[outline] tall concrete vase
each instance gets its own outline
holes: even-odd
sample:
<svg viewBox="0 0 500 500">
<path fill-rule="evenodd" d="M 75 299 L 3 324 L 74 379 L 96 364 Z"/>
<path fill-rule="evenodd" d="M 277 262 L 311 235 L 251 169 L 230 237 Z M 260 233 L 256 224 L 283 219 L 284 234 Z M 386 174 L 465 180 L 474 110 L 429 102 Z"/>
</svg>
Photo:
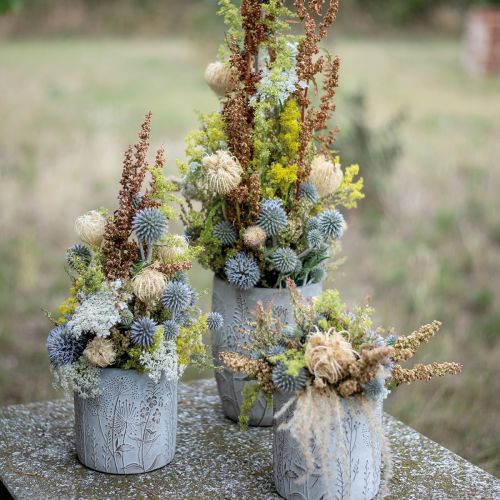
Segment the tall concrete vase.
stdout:
<svg viewBox="0 0 500 500">
<path fill-rule="evenodd" d="M 218 353 L 226 351 L 238 351 L 245 339 L 241 330 L 251 319 L 251 314 L 260 300 L 265 305 L 272 303 L 275 314 L 279 314 L 286 323 L 293 325 L 294 321 L 288 289 L 253 288 L 249 290 L 240 290 L 217 278 L 214 279 L 212 302 L 212 310 L 221 314 L 224 319 L 224 327 L 212 333 L 212 353 L 215 366 L 222 367 Z M 222 405 L 225 416 L 236 422 L 240 414 L 242 401 L 242 392 L 245 381 L 245 376 L 224 368 L 214 372 Z M 261 395 L 249 414 L 251 426 L 272 426 L 272 409 Z M 307 298 L 318 296 L 322 290 L 322 284 L 318 283 L 299 288 L 303 296 Z"/>
<path fill-rule="evenodd" d="M 344 439 L 346 453 L 344 457 L 341 456 L 335 438 L 335 429 L 331 429 L 331 434 L 324 436 L 323 446 L 328 441 L 328 463 L 331 468 L 328 474 L 321 469 L 319 457 L 315 443 L 313 443 L 314 472 L 305 474 L 308 468 L 306 460 L 298 444 L 288 429 L 280 429 L 281 424 L 290 421 L 296 404 L 291 405 L 279 419 L 275 417 L 273 433 L 273 466 L 275 485 L 279 494 L 286 499 L 319 500 L 327 498 L 366 500 L 374 498 L 379 491 L 381 475 L 381 459 L 382 439 L 379 433 L 373 431 L 373 426 L 370 422 L 382 423 L 382 399 L 369 406 L 372 410 L 370 418 L 366 414 L 366 405 L 364 409 L 356 398 L 341 399 L 342 415 L 340 420 L 341 430 L 339 436 Z M 273 397 L 275 415 L 291 396 L 278 392 Z"/>
<path fill-rule="evenodd" d="M 177 380 L 166 380 L 164 375 L 157 384 L 146 375 L 136 371 L 107 368 L 102 370 L 100 383 L 101 395 L 94 398 L 83 398 L 74 394 L 76 450 L 80 462 L 90 468 L 102 472 L 117 474 L 131 474 L 148 472 L 164 466 L 172 460 L 175 453 L 177 421 Z"/>
</svg>

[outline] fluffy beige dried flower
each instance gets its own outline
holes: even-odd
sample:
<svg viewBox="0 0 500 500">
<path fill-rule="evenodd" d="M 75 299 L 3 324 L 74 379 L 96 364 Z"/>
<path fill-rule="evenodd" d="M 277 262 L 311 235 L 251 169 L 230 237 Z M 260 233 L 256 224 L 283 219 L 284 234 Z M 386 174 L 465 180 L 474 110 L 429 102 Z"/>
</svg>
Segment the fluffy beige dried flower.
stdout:
<svg viewBox="0 0 500 500">
<path fill-rule="evenodd" d="M 158 252 L 161 259 L 164 263 L 169 263 L 173 261 L 177 258 L 185 253 L 188 248 L 188 243 L 184 237 L 179 235 L 172 235 L 172 241 L 167 245 L 160 245 L 158 248 Z"/>
<path fill-rule="evenodd" d="M 112 365 L 116 358 L 116 354 L 112 340 L 106 338 L 96 337 L 88 343 L 84 351 L 84 356 L 89 363 L 103 368 Z"/>
<path fill-rule="evenodd" d="M 106 218 L 99 212 L 95 210 L 92 210 L 76 219 L 75 224 L 75 230 L 80 239 L 86 244 L 96 246 L 100 246 L 102 242 L 104 235 L 106 223 Z"/>
<path fill-rule="evenodd" d="M 323 155 L 319 155 L 314 158 L 311 164 L 311 170 L 309 175 L 309 179 L 315 186 L 320 197 L 324 197 L 333 194 L 339 187 L 343 179 L 343 175 L 340 164 L 336 158 L 335 163 L 328 159 Z"/>
<path fill-rule="evenodd" d="M 218 97 L 223 97 L 234 85 L 230 68 L 220 61 L 216 61 L 207 65 L 204 76 L 206 82 Z"/>
<path fill-rule="evenodd" d="M 326 383 L 335 384 L 346 375 L 349 365 L 355 361 L 355 356 L 351 344 L 341 335 L 332 328 L 325 332 L 318 331 L 309 336 L 306 344 L 305 355 L 305 359 L 309 370 L 315 377 L 314 383 L 316 387 L 324 387 Z"/>
<path fill-rule="evenodd" d="M 240 184 L 243 171 L 237 160 L 230 155 L 227 151 L 219 150 L 214 154 L 204 157 L 202 163 L 206 170 L 207 183 L 209 188 L 214 190 L 218 195 L 226 195 Z"/>
<path fill-rule="evenodd" d="M 267 234 L 263 229 L 258 226 L 249 226 L 245 231 L 243 237 L 244 244 L 251 248 L 257 249 L 264 245 L 267 238 Z"/>
<path fill-rule="evenodd" d="M 165 276 L 160 272 L 149 267 L 143 270 L 133 278 L 132 283 L 133 292 L 140 301 L 146 304 L 159 299 L 165 287 Z"/>
</svg>

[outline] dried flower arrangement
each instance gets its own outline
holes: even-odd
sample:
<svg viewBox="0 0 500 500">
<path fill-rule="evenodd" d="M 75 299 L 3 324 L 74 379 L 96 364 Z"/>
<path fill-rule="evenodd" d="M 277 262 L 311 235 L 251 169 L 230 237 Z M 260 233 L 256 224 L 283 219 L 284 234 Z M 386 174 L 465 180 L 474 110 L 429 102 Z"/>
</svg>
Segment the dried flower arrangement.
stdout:
<svg viewBox="0 0 500 500">
<path fill-rule="evenodd" d="M 457 363 L 434 363 L 427 365 L 418 364 L 411 368 L 404 368 L 399 364 L 410 359 L 422 345 L 428 342 L 439 330 L 440 322 L 436 321 L 424 326 L 407 336 L 398 337 L 389 331 L 373 327 L 372 318 L 373 309 L 366 304 L 349 311 L 342 302 L 336 290 L 329 290 L 309 301 L 304 300 L 292 280 L 288 279 L 288 286 L 292 301 L 296 326 L 284 325 L 280 317 L 273 314 L 272 305 L 257 307 L 255 322 L 245 328 L 240 352 L 221 352 L 221 359 L 230 369 L 244 374 L 248 379 L 257 381 L 257 385 L 248 383 L 240 422 L 243 427 L 247 424 L 246 410 L 250 409 L 261 390 L 269 399 L 276 392 L 292 396 L 286 405 L 274 416 L 278 419 L 294 404 L 294 414 L 286 426 L 299 444 L 308 463 L 310 473 L 314 467 L 311 443 L 320 448 L 319 457 L 328 457 L 328 450 L 321 450 L 322 442 L 326 447 L 328 442 L 321 433 L 333 428 L 338 435 L 343 431 L 337 423 L 342 420 L 343 407 L 340 401 L 358 401 L 368 417 L 373 411 L 373 405 L 384 398 L 392 388 L 402 384 L 460 372 L 462 366 Z M 380 425 L 373 424 L 372 433 L 381 434 Z M 324 470 L 328 469 L 326 462 L 321 465 Z"/>
<path fill-rule="evenodd" d="M 213 270 L 216 276 L 243 290 L 257 286 L 267 288 L 285 286 L 285 277 L 291 277 L 298 286 L 320 282 L 325 275 L 324 264 L 345 229 L 344 217 L 338 208 L 353 208 L 362 196 L 363 178 L 355 179 L 359 172 L 358 164 L 349 166 L 343 172 L 338 155 L 330 149 L 335 137 L 335 132 L 328 132 L 328 122 L 335 109 L 334 98 L 338 82 L 339 58 L 320 54 L 319 44 L 336 17 L 338 0 L 324 2 L 295 0 L 293 9 L 287 8 L 282 0 L 242 0 L 240 9 L 228 0 L 218 0 L 227 28 L 227 44 L 221 47 L 218 61 L 207 66 L 204 78 L 221 100 L 221 111 L 200 116 L 201 127 L 187 136 L 187 162 L 179 164 L 183 177 L 183 194 L 186 200 L 182 215 L 189 240 L 206 248 L 199 258 L 202 265 Z M 291 23 L 303 25 L 303 35 L 292 34 Z M 314 104 L 312 95 L 318 95 L 318 104 Z"/>
<path fill-rule="evenodd" d="M 58 318 L 52 320 L 55 324 L 47 339 L 47 348 L 57 386 L 90 398 L 97 394 L 100 369 L 110 367 L 146 372 L 155 382 L 164 374 L 167 379 L 177 379 L 190 360 L 201 361 L 206 356 L 201 337 L 211 320 L 197 308 L 197 294 L 191 287 L 185 272 L 199 252 L 198 248 L 189 246 L 184 237 L 167 233 L 168 221 L 175 216 L 171 203 L 177 198 L 172 194 L 176 187 L 163 174 L 164 159 L 163 150 L 157 152 L 154 165 L 148 165 L 146 158 L 149 146 L 151 114 L 147 114 L 142 126 L 137 144 L 126 151 L 122 175 L 118 209 L 111 215 L 105 210 L 93 210 L 76 219 L 75 230 L 83 243 L 77 243 L 68 250 L 65 257 L 68 272 L 72 280 L 71 295 L 60 305 Z M 150 178 L 149 186 L 141 192 L 147 174 Z"/>
</svg>

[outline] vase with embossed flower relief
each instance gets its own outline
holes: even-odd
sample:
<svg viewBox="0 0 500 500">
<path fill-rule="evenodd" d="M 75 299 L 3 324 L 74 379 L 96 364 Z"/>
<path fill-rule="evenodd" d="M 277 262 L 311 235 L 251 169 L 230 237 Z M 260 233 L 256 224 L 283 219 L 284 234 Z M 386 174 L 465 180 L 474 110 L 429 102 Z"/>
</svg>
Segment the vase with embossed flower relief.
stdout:
<svg viewBox="0 0 500 500">
<path fill-rule="evenodd" d="M 232 286 L 225 281 L 215 277 L 213 285 L 212 306 L 212 311 L 220 313 L 223 317 L 224 323 L 222 327 L 212 332 L 212 350 L 214 365 L 216 366 L 215 375 L 224 415 L 234 421 L 238 421 L 243 399 L 242 393 L 245 383 L 255 383 L 247 382 L 243 374 L 233 372 L 224 367 L 219 357 L 220 352 L 236 352 L 243 349 L 245 338 L 244 330 L 252 319 L 251 313 L 255 310 L 258 302 L 262 303 L 264 307 L 271 303 L 275 314 L 279 316 L 285 324 L 295 326 L 289 292 L 285 289 L 255 287 L 248 290 L 242 290 Z M 249 426 L 271 426 L 273 422 L 273 415 L 272 406 L 261 394 L 249 414 Z M 322 282 L 297 288 L 304 298 L 310 298 L 318 296 L 322 290 Z"/>
<path fill-rule="evenodd" d="M 172 460 L 175 454 L 177 421 L 177 379 L 169 380 L 163 375 L 157 383 L 147 375 L 134 370 L 107 368 L 101 371 L 98 397 L 84 398 L 75 393 L 74 399 L 75 411 L 75 435 L 77 456 L 81 463 L 97 471 L 115 474 L 131 474 L 148 472 L 164 466 Z"/>
</svg>

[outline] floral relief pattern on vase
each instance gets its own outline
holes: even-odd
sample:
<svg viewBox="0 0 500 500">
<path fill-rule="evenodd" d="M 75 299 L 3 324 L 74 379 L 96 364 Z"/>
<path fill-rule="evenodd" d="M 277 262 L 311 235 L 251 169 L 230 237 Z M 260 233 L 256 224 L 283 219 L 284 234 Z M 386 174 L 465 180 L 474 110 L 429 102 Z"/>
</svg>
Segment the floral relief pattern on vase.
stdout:
<svg viewBox="0 0 500 500">
<path fill-rule="evenodd" d="M 275 419 L 273 437 L 273 462 L 275 486 L 279 494 L 286 499 L 319 500 L 326 498 L 343 499 L 350 498 L 362 500 L 374 498 L 379 490 L 381 475 L 381 449 L 382 445 L 379 434 L 373 432 L 372 426 L 373 422 L 382 422 L 382 403 L 378 403 L 370 410 L 362 409 L 360 403 L 353 399 L 342 399 L 340 403 L 342 411 L 340 424 L 341 428 L 340 435 L 343 440 L 345 454 L 340 454 L 335 438 L 337 434 L 333 428 L 329 439 L 328 452 L 328 463 L 332 465 L 328 473 L 321 468 L 315 443 L 312 443 L 311 451 L 314 461 L 314 472 L 308 471 L 307 463 L 298 443 L 291 435 L 289 430 L 280 428 L 280 425 L 289 421 L 293 414 L 294 404 L 279 419 Z M 278 392 L 274 397 L 275 414 L 291 397 Z M 371 411 L 371 416 L 367 416 L 366 411 Z"/>
<path fill-rule="evenodd" d="M 167 380 L 163 376 L 157 384 L 147 376 L 132 370 L 104 369 L 101 376 L 101 394 L 93 398 L 85 398 L 75 395 L 75 427 L 76 449 L 79 460 L 86 466 L 99 471 L 117 474 L 143 473 L 164 466 L 172 460 L 175 450 L 177 419 L 177 380 Z"/>
<path fill-rule="evenodd" d="M 224 326 L 212 333 L 212 350 L 214 365 L 219 368 L 214 371 L 224 415 L 234 421 L 238 421 L 241 410 L 242 400 L 242 393 L 246 380 L 243 374 L 233 372 L 225 368 L 221 368 L 222 364 L 219 358 L 220 353 L 226 351 L 241 352 L 245 339 L 244 329 L 252 319 L 251 314 L 259 301 L 265 306 L 272 302 L 274 311 L 285 323 L 293 324 L 292 310 L 288 290 L 280 289 L 253 288 L 249 290 L 240 290 L 217 278 L 214 279 L 212 302 L 212 310 L 221 314 L 224 319 Z M 268 405 L 265 397 L 261 394 L 249 414 L 251 426 L 272 426 L 272 407 Z M 322 284 L 314 284 L 299 289 L 305 297 L 313 297 L 321 294 Z"/>
</svg>

